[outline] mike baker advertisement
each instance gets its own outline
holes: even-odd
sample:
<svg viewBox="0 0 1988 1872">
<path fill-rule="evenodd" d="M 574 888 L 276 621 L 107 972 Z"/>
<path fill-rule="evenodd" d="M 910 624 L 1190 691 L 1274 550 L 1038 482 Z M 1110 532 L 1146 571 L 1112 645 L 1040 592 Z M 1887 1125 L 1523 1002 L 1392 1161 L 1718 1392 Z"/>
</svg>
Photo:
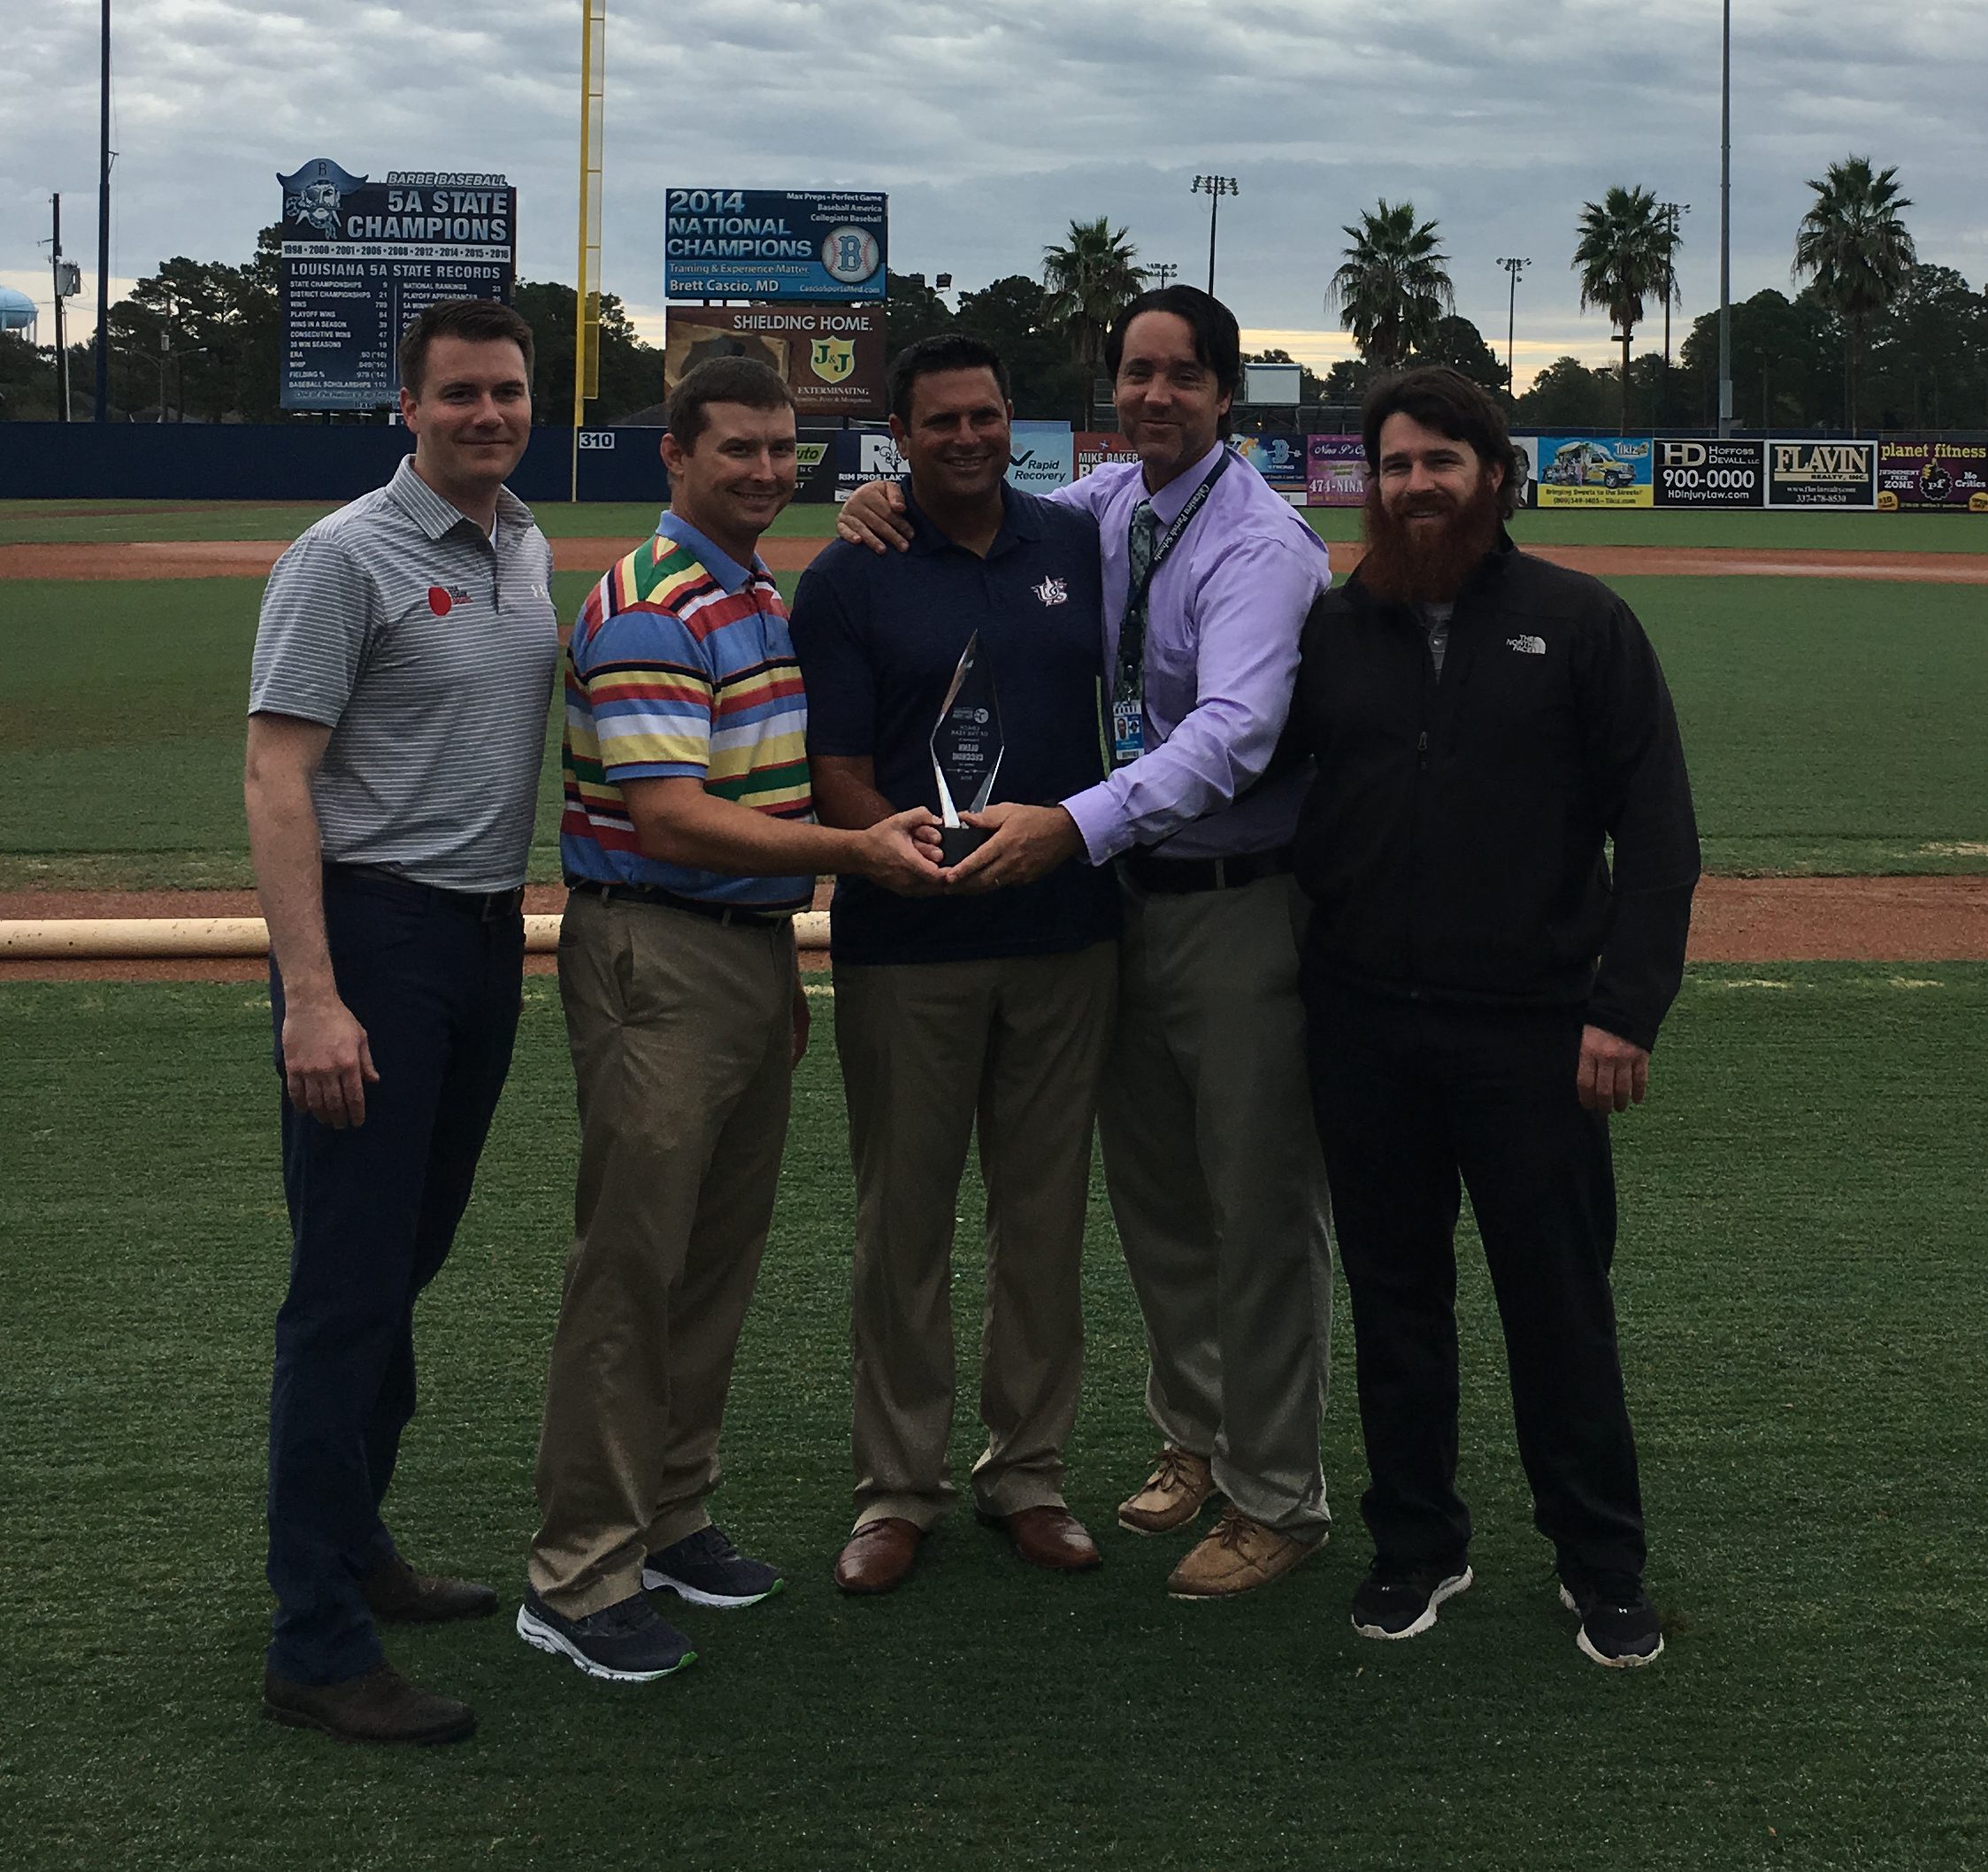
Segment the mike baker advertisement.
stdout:
<svg viewBox="0 0 1988 1872">
<path fill-rule="evenodd" d="M 1877 507 L 1877 443 L 1871 441 L 1777 440 L 1767 442 L 1766 505 L 1769 509 L 1819 508 L 1871 510 Z"/>
<path fill-rule="evenodd" d="M 1765 501 L 1762 442 L 1732 439 L 1658 439 L 1654 441 L 1654 505 L 1658 508 L 1761 508 Z"/>
</svg>

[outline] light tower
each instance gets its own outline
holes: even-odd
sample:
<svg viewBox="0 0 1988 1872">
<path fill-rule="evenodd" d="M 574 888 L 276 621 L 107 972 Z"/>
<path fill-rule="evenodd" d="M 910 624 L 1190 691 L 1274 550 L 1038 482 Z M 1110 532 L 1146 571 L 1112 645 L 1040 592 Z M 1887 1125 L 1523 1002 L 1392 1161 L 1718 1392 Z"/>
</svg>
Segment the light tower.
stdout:
<svg viewBox="0 0 1988 1872">
<path fill-rule="evenodd" d="M 1516 288 L 1523 272 L 1532 263 L 1527 257 L 1501 257 L 1497 262 L 1509 275 L 1508 337 L 1508 397 L 1516 403 L 1516 380 L 1514 375 L 1514 343 L 1516 330 Z"/>
<path fill-rule="evenodd" d="M 1239 195 L 1239 184 L 1234 177 L 1197 174 L 1194 179 L 1191 192 L 1208 195 L 1210 202 L 1210 228 L 1208 289 L 1210 296 L 1214 296 L 1216 278 L 1216 247 L 1218 206 L 1221 197 Z"/>
</svg>

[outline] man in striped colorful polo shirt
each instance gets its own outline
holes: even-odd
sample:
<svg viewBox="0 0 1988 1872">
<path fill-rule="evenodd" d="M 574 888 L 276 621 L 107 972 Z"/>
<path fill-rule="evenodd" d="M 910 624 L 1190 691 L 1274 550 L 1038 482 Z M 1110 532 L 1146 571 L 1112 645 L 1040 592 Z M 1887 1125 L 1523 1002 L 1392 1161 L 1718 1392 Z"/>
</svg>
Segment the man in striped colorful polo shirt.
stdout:
<svg viewBox="0 0 1988 1872">
<path fill-rule="evenodd" d="M 855 832 L 815 824 L 806 762 L 806 704 L 781 597 L 755 546 L 794 492 L 797 444 L 791 391 L 767 365 L 730 357 L 696 366 L 672 394 L 662 452 L 672 493 L 656 533 L 606 574 L 584 604 L 567 651 L 563 859 L 571 892 L 558 959 L 582 1131 L 574 1234 L 551 1360 L 534 1482 L 542 1519 L 530 1552 L 519 1636 L 596 1676 L 646 1682 L 683 1667 L 695 1653 L 644 1597 L 650 1587 L 707 1607 L 741 1607 L 779 1590 L 779 1572 L 739 1553 L 706 1512 L 734 1350 L 769 1229 L 787 1119 L 790 1076 L 807 1043 L 808 1011 L 797 973 L 791 917 L 809 903 L 817 872 L 854 872 L 907 894 L 940 889 L 936 820 L 920 807 Z"/>
</svg>

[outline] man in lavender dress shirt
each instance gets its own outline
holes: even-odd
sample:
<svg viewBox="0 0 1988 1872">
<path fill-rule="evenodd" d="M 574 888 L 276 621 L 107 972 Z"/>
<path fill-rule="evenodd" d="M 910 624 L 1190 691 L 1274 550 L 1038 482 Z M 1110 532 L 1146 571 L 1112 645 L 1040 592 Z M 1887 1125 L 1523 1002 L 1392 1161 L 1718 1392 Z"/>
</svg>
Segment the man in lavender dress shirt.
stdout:
<svg viewBox="0 0 1988 1872">
<path fill-rule="evenodd" d="M 1120 426 L 1140 459 L 1106 466 L 1050 497 L 1088 510 L 1101 525 L 1113 764 L 1107 779 L 1054 806 L 998 805 L 977 819 L 997 833 L 951 874 L 955 889 L 1024 885 L 1075 855 L 1118 866 L 1124 907 L 1119 1022 L 1098 1118 L 1109 1191 L 1148 1336 L 1148 1409 L 1164 1442 L 1152 1477 L 1119 1510 L 1122 1527 L 1155 1535 L 1187 1527 L 1217 1490 L 1229 1504 L 1220 1525 L 1182 1559 L 1167 1583 L 1176 1598 L 1225 1598 L 1281 1577 L 1324 1538 L 1328 1521 L 1318 1437 L 1326 1377 L 1331 1272 L 1324 1172 L 1309 1114 L 1297 975 L 1304 901 L 1292 877 L 1291 843 L 1309 767 L 1276 761 L 1291 702 L 1302 623 L 1331 580 L 1324 542 L 1224 441 L 1241 366 L 1236 319 L 1208 294 L 1177 285 L 1133 300 L 1106 345 Z M 890 533 L 880 496 L 858 495 L 851 537 Z"/>
</svg>

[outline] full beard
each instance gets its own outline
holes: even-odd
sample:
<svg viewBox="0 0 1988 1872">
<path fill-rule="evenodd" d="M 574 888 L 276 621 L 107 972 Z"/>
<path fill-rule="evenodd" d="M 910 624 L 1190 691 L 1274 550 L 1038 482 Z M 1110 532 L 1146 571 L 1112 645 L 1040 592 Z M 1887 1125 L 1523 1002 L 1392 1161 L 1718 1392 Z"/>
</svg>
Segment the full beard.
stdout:
<svg viewBox="0 0 1988 1872">
<path fill-rule="evenodd" d="M 1370 483 L 1363 511 L 1364 555 L 1358 569 L 1362 583 L 1383 601 L 1407 603 L 1438 603 L 1453 602 L 1473 571 L 1495 546 L 1499 532 L 1498 488 L 1485 479 L 1467 503 L 1452 504 L 1439 527 L 1413 527 L 1400 509 L 1387 504 L 1376 483 Z"/>
</svg>

